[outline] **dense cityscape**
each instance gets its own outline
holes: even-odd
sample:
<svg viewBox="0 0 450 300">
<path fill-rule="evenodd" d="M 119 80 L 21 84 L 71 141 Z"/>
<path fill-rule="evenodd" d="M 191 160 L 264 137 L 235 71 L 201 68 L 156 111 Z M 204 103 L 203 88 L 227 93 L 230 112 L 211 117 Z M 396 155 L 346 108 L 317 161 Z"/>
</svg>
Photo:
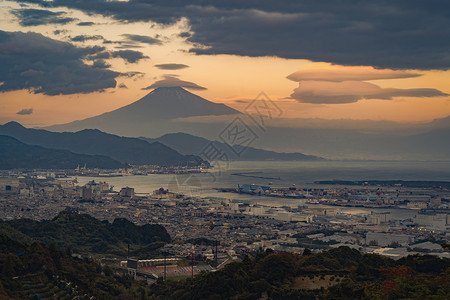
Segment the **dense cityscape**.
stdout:
<svg viewBox="0 0 450 300">
<path fill-rule="evenodd" d="M 304 199 L 305 204 L 296 206 L 268 206 L 249 200 L 233 200 L 222 197 L 193 197 L 175 193 L 163 188 L 156 190 L 151 194 L 136 194 L 133 187 L 122 187 L 115 190 L 105 180 L 91 181 L 83 186 L 77 185 L 76 179 L 58 178 L 51 172 L 34 172 L 12 177 L 1 177 L 0 184 L 2 201 L 0 219 L 5 220 L 24 218 L 36 220 L 52 219 L 60 212 L 68 208 L 81 213 L 86 213 L 98 219 L 112 221 L 117 218 L 125 218 L 136 224 L 154 223 L 164 225 L 173 241 L 162 248 L 173 256 L 184 257 L 193 252 L 204 257 L 205 261 L 214 259 L 214 251 L 217 241 L 219 262 L 238 260 L 245 254 L 268 249 L 300 253 L 306 248 L 318 251 L 345 245 L 366 253 L 376 253 L 396 259 L 415 253 L 429 253 L 448 258 L 449 254 L 440 245 L 450 241 L 449 222 L 450 189 L 446 188 L 414 188 L 399 186 L 329 186 L 325 188 L 279 188 L 244 184 L 232 190 L 236 193 L 273 197 L 285 197 L 288 204 L 290 199 Z M 360 213 L 346 212 L 345 207 L 369 207 L 372 211 Z M 381 207 L 413 212 L 404 217 L 388 210 L 379 211 Z M 190 242 L 203 239 L 210 241 L 209 245 L 198 245 Z"/>
</svg>

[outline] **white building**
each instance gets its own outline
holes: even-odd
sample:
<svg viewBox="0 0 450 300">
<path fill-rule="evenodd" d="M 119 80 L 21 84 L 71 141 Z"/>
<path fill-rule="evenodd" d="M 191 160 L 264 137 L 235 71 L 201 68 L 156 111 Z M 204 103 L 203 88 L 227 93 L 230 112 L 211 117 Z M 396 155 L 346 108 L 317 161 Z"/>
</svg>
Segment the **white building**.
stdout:
<svg viewBox="0 0 450 300">
<path fill-rule="evenodd" d="M 414 218 L 415 223 L 416 223 L 421 226 L 434 229 L 442 230 L 446 230 L 447 228 L 450 224 L 450 214 L 442 213 L 437 213 L 435 214 L 417 214 Z"/>
<path fill-rule="evenodd" d="M 378 246 L 388 246 L 394 243 L 397 243 L 403 246 L 411 244 L 414 240 L 414 237 L 410 236 L 411 235 L 393 233 L 377 232 L 368 232 L 366 235 L 366 243 L 369 244 L 374 241 Z"/>
</svg>

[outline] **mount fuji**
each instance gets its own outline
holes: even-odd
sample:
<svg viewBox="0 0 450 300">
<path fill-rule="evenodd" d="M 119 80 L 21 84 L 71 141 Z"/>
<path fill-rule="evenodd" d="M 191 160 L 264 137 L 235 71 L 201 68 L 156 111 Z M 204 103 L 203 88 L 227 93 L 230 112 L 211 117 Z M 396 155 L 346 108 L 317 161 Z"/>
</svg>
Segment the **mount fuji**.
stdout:
<svg viewBox="0 0 450 300">
<path fill-rule="evenodd" d="M 96 129 L 115 134 L 130 136 L 158 136 L 170 132 L 175 132 L 185 129 L 186 124 L 172 121 L 176 119 L 201 116 L 218 116 L 240 114 L 240 112 L 224 104 L 211 102 L 180 87 L 159 87 L 154 90 L 139 100 L 116 110 L 82 120 L 73 121 L 69 123 L 50 126 L 45 128 L 52 131 L 77 131 L 85 129 Z"/>
</svg>

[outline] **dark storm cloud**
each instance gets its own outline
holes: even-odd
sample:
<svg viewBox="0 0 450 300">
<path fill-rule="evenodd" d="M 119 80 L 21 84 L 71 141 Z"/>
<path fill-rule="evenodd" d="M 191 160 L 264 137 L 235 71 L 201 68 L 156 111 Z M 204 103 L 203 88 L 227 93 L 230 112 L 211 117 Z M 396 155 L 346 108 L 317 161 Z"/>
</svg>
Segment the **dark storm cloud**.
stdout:
<svg viewBox="0 0 450 300">
<path fill-rule="evenodd" d="M 192 29 L 195 33 L 190 40 L 211 46 L 207 49 L 192 49 L 196 54 L 233 54 L 253 56 L 271 55 L 287 58 L 304 58 L 316 61 L 324 61 L 344 65 L 371 65 L 376 67 L 397 69 L 401 68 L 436 69 L 446 69 L 450 67 L 450 58 L 446 49 L 450 46 L 450 40 L 445 38 L 450 35 L 450 19 L 441 12 L 431 12 L 412 1 L 329 1 L 325 3 L 321 1 L 297 1 L 290 11 L 270 11 L 266 12 L 246 10 L 219 12 L 207 22 L 197 23 L 193 17 Z"/>
<path fill-rule="evenodd" d="M 115 58 L 118 57 L 122 58 L 123 59 L 129 63 L 135 63 L 142 59 L 146 59 L 150 57 L 144 55 L 142 52 L 131 50 L 118 50 L 120 51 L 115 51 L 111 53 L 111 56 Z"/>
<path fill-rule="evenodd" d="M 144 90 L 148 90 L 155 89 L 159 87 L 182 87 L 195 90 L 206 90 L 206 88 L 198 85 L 196 83 L 182 80 L 172 75 L 165 75 L 162 79 L 155 82 L 151 85 L 145 88 L 142 89 Z"/>
<path fill-rule="evenodd" d="M 29 115 L 33 113 L 33 108 L 29 108 L 27 109 L 23 109 L 17 112 L 16 114 L 19 115 Z"/>
<path fill-rule="evenodd" d="M 190 67 L 188 65 L 175 63 L 168 63 L 164 64 L 158 64 L 154 66 L 156 67 L 163 70 L 177 70 L 186 68 Z"/>
<path fill-rule="evenodd" d="M 387 0 L 371 1 L 359 0 L 325 1 L 310 0 L 296 1 L 271 1 L 267 0 L 231 1 L 206 1 L 202 0 L 182 1 L 177 0 L 159 1 L 143 0 L 115 1 L 93 0 L 55 0 L 50 3 L 55 7 L 68 7 L 112 17 L 125 22 L 134 21 L 152 21 L 164 24 L 170 24 L 184 17 L 188 18 L 192 35 L 190 41 L 207 45 L 208 49 L 199 48 L 191 50 L 198 54 L 233 54 L 251 56 L 273 56 L 331 62 L 344 65 L 370 65 L 383 68 L 440 69 L 450 68 L 450 58 L 448 51 L 450 44 L 450 1 L 429 1 L 409 0 L 391 1 Z M 49 5 L 48 1 L 22 0 L 21 2 L 39 3 Z"/>
<path fill-rule="evenodd" d="M 83 58 L 104 51 L 99 47 L 76 47 L 69 43 L 54 40 L 37 33 L 8 32 L 0 31 L 0 82 L 4 82 L 0 87 L 0 92 L 27 89 L 34 93 L 41 93 L 49 95 L 84 93 L 99 91 L 117 86 L 115 78 L 122 74 L 109 70 L 103 67 L 89 66 L 83 62 Z"/>
<path fill-rule="evenodd" d="M 88 35 L 79 35 L 72 38 L 71 37 L 71 41 L 78 42 L 83 42 L 91 40 L 103 40 L 104 38 L 103 36 L 99 35 L 90 36 Z"/>
<path fill-rule="evenodd" d="M 64 16 L 67 14 L 64 12 L 52 12 L 47 10 L 33 9 L 16 9 L 11 12 L 19 19 L 19 24 L 23 26 L 32 26 L 52 24 L 67 24 L 77 19 Z"/>
<path fill-rule="evenodd" d="M 134 42 L 136 42 L 148 44 L 152 44 L 161 45 L 162 43 L 162 41 L 158 39 L 147 36 L 131 34 L 122 34 L 122 36 L 126 38 L 126 40 Z"/>
<path fill-rule="evenodd" d="M 21 3 L 24 3 L 37 4 L 43 7 L 48 7 L 48 8 L 52 7 L 52 3 L 48 2 L 50 1 L 42 0 L 16 0 L 16 2 Z M 22 5 L 24 4 L 20 4 Z"/>
</svg>

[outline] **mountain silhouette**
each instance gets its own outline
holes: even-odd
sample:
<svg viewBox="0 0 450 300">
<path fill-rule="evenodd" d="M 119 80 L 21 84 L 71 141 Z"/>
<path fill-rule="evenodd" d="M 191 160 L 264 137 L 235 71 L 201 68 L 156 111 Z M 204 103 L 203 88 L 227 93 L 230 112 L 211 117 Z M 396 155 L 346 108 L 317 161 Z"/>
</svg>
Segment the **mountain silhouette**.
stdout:
<svg viewBox="0 0 450 300">
<path fill-rule="evenodd" d="M 0 169 L 17 169 L 21 168 L 34 169 L 74 169 L 80 165 L 85 165 L 90 168 L 113 169 L 122 168 L 126 166 L 118 161 L 102 155 L 98 155 L 76 154 L 67 150 L 62 150 L 50 149 L 39 146 L 34 146 L 25 144 L 10 136 L 0 135 Z"/>
<path fill-rule="evenodd" d="M 0 127 L 0 134 L 11 136 L 26 144 L 37 145 L 48 148 L 69 150 L 75 153 L 95 155 L 103 155 L 108 156 L 123 163 L 127 163 L 139 165 L 154 165 L 175 166 L 181 164 L 197 165 L 202 162 L 197 157 L 190 155 L 183 155 L 163 144 L 158 142 L 150 143 L 137 138 L 120 137 L 116 135 L 108 134 L 96 129 L 87 129 L 73 133 L 69 132 L 57 133 L 39 129 L 29 129 L 16 122 L 10 122 Z"/>
<path fill-rule="evenodd" d="M 171 131 L 172 121 L 179 118 L 184 118 L 202 116 L 217 116 L 239 114 L 240 112 L 223 104 L 211 102 L 180 87 L 159 87 L 137 101 L 113 111 L 104 113 L 100 115 L 64 124 L 50 126 L 45 128 L 54 131 L 76 131 L 91 128 L 99 129 L 106 132 L 130 136 L 157 136 Z"/>
<path fill-rule="evenodd" d="M 149 142 L 153 142 L 157 141 L 185 155 L 192 154 L 198 154 L 208 147 L 208 144 L 212 143 L 216 149 L 219 149 L 222 153 L 226 154 L 229 160 L 244 161 L 263 161 L 267 160 L 290 161 L 309 161 L 322 160 L 321 157 L 310 155 L 306 155 L 302 153 L 288 153 L 271 151 L 249 147 L 242 149 L 242 146 L 234 145 L 234 152 L 230 147 L 230 146 L 222 142 L 209 140 L 205 138 L 200 137 L 184 133 L 170 133 L 172 134 L 167 134 L 155 139 L 151 139 L 143 137 L 140 138 Z M 239 152 L 239 156 L 235 154 Z"/>
</svg>

